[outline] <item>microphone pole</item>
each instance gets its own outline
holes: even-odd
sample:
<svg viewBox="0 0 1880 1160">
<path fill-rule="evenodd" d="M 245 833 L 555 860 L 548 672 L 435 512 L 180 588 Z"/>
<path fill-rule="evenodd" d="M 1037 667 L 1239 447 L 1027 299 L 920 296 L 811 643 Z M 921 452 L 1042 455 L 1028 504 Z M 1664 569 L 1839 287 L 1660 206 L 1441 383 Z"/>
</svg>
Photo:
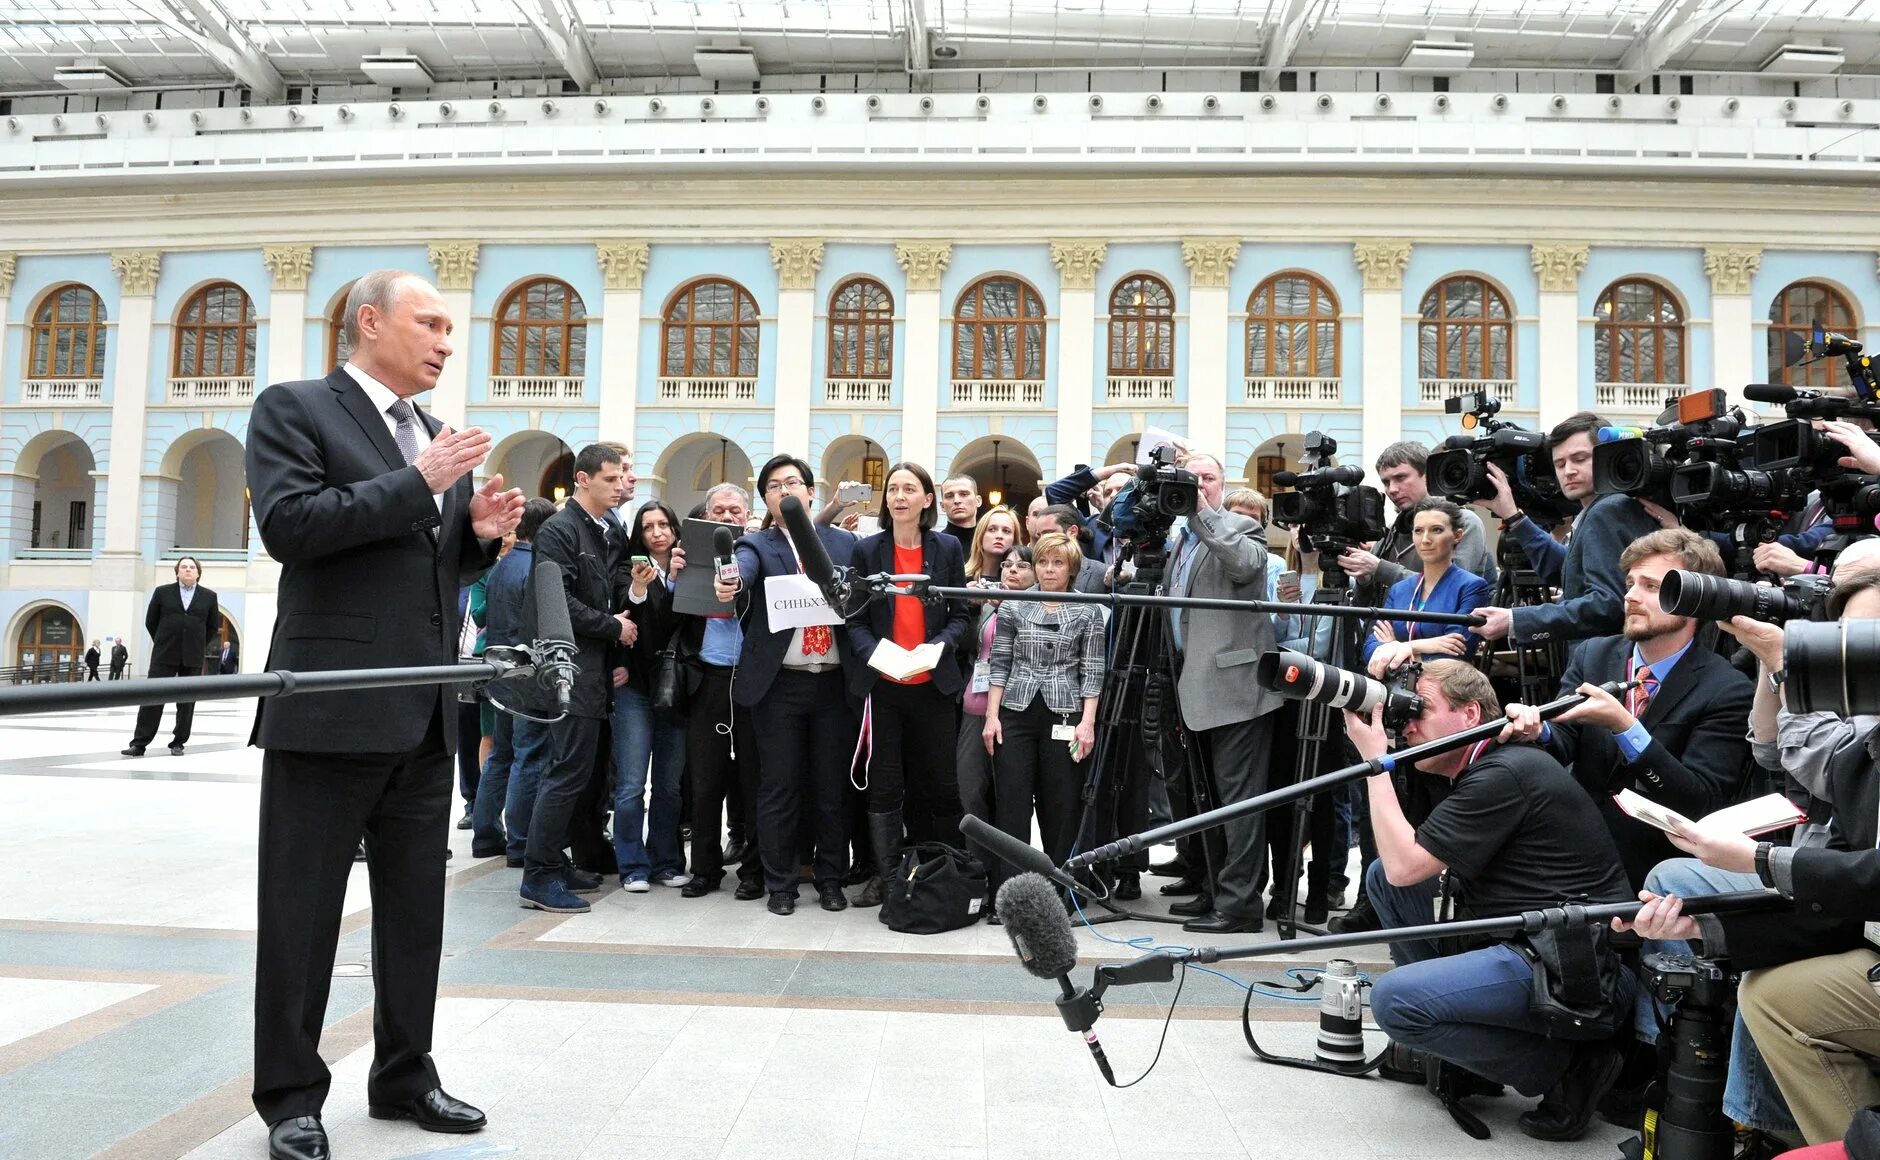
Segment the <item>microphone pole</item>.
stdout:
<svg viewBox="0 0 1880 1160">
<path fill-rule="evenodd" d="M 1005 590 L 913 584 L 910 592 L 898 594 L 973 601 L 999 601 L 1071 603 L 1178 608 L 1193 608 L 1269 614 L 1326 616 L 1368 620 L 1388 618 L 1407 622 L 1479 627 L 1486 622 L 1480 615 L 1365 606 L 1294 603 L 1253 600 L 1075 592 L 1050 593 L 1035 589 Z M 870 577 L 862 578 L 864 583 L 873 585 L 877 579 L 906 581 L 908 577 Z"/>
<path fill-rule="evenodd" d="M 49 712 L 258 697 L 285 697 L 300 693 L 328 692 L 491 681 L 517 666 L 481 661 L 432 666 L 292 672 L 279 669 L 260 674 L 167 678 L 140 678 L 120 681 L 38 685 L 0 689 L 0 716 Z"/>
<path fill-rule="evenodd" d="M 1065 870 L 1076 871 L 1098 863 L 1118 859 L 1159 844 L 1181 838 L 1248 815 L 1256 814 L 1374 774 L 1393 773 L 1397 768 L 1474 743 L 1495 738 L 1509 722 L 1505 716 L 1471 728 L 1237 802 L 1113 841 L 1072 856 L 1065 864 Z M 1536 707 L 1544 721 L 1588 701 L 1588 695 L 1575 693 Z M 1618 697 L 1638 682 L 1610 682 L 1599 687 Z M 1304 945 L 1295 941 L 1288 946 Z"/>
</svg>

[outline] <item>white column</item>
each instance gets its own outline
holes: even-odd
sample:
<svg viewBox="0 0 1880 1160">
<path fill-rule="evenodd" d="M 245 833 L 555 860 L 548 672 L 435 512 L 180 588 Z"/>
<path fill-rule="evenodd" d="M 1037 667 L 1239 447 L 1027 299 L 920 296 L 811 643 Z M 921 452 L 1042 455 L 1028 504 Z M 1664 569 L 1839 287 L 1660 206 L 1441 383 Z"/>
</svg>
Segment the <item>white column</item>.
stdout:
<svg viewBox="0 0 1880 1160">
<path fill-rule="evenodd" d="M 640 449 L 636 443 L 637 383 L 641 322 L 643 274 L 651 251 L 645 242 L 614 241 L 597 243 L 596 251 L 603 278 L 600 397 L 598 403 L 598 429 L 602 438 L 626 443 L 649 471 L 656 458 L 651 449 Z"/>
<path fill-rule="evenodd" d="M 1539 277 L 1538 348 L 1538 424 L 1545 432 L 1580 409 L 1578 354 L 1578 278 L 1588 259 L 1589 247 L 1570 243 L 1531 246 L 1531 265 Z"/>
<path fill-rule="evenodd" d="M 1410 256 L 1411 242 L 1404 240 L 1381 240 L 1354 244 L 1354 260 L 1363 275 L 1362 313 L 1361 460 L 1366 466 L 1387 445 L 1402 438 L 1404 374 L 1402 351 L 1403 321 L 1402 277 Z"/>
<path fill-rule="evenodd" d="M 897 243 L 896 256 L 906 273 L 904 381 L 902 387 L 902 453 L 905 460 L 929 466 L 937 478 L 947 473 L 951 465 L 937 462 L 937 418 L 940 405 L 940 365 L 942 306 L 939 293 L 940 277 L 950 262 L 952 245 L 945 242 Z"/>
<path fill-rule="evenodd" d="M 446 363 L 428 402 L 428 410 L 455 428 L 464 425 L 467 408 L 469 342 L 473 321 L 473 284 L 479 258 L 479 243 L 471 240 L 431 243 L 428 250 L 429 261 L 436 272 L 436 283 L 454 322 L 456 351 Z"/>
<path fill-rule="evenodd" d="M 777 315 L 777 348 L 773 411 L 773 447 L 779 452 L 809 456 L 810 412 L 814 394 L 813 381 L 818 369 L 813 365 L 816 278 L 825 250 L 821 239 L 787 239 L 771 241 L 771 258 L 780 275 Z"/>
<path fill-rule="evenodd" d="M 4 352 L 4 326 L 8 313 L 10 294 L 15 279 L 17 255 L 11 252 L 0 252 L 0 357 Z M 29 354 L 30 335 L 22 335 L 22 369 Z M 0 382 L 4 382 L 9 377 L 3 361 L 0 361 Z M 10 376 L 15 382 L 24 378 L 23 371 Z"/>
<path fill-rule="evenodd" d="M 1183 259 L 1190 269 L 1190 292 L 1187 390 L 1188 394 L 1188 437 L 1218 455 L 1231 459 L 1224 446 L 1227 426 L 1229 305 L 1227 291 L 1228 279 L 1241 247 L 1239 241 L 1231 239 L 1189 239 L 1182 242 Z"/>
<path fill-rule="evenodd" d="M 161 265 L 160 250 L 124 250 L 111 253 L 111 262 L 121 281 L 118 323 L 112 336 L 114 395 L 112 408 L 110 473 L 106 488 L 104 547 L 93 563 L 89 634 L 123 636 L 134 644 L 142 638 L 142 609 L 138 606 L 144 562 L 139 542 L 141 526 L 142 461 L 153 321 L 153 296 Z"/>
<path fill-rule="evenodd" d="M 310 244 L 264 246 L 263 251 L 264 266 L 273 274 L 268 318 L 269 356 L 261 386 L 303 379 L 307 287 L 314 251 Z"/>
<path fill-rule="evenodd" d="M 1050 479 L 1065 476 L 1080 462 L 1095 463 L 1103 449 L 1092 449 L 1096 330 L 1095 278 L 1108 250 L 1106 243 L 1078 240 L 1052 241 L 1050 254 L 1060 273 L 1057 399 L 1056 464 L 1045 466 Z"/>
<path fill-rule="evenodd" d="M 1729 391 L 1734 401 L 1740 401 L 1743 384 L 1764 381 L 1766 374 L 1756 370 L 1754 312 L 1750 295 L 1751 283 L 1760 266 L 1761 247 L 1707 247 L 1703 264 L 1712 284 L 1711 339 L 1713 346 L 1712 381 Z"/>
</svg>

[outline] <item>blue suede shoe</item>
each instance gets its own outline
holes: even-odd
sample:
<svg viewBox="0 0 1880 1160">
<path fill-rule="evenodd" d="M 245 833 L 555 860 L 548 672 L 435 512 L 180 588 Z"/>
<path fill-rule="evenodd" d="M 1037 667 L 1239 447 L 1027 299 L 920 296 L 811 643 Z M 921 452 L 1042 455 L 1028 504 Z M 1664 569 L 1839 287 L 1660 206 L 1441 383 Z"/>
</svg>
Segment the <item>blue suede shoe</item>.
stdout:
<svg viewBox="0 0 1880 1160">
<path fill-rule="evenodd" d="M 526 883 L 520 889 L 520 905 L 524 908 L 531 908 L 553 913 L 587 913 L 591 907 L 586 901 L 569 891 L 565 885 L 557 879 L 540 889 L 531 889 Z"/>
</svg>

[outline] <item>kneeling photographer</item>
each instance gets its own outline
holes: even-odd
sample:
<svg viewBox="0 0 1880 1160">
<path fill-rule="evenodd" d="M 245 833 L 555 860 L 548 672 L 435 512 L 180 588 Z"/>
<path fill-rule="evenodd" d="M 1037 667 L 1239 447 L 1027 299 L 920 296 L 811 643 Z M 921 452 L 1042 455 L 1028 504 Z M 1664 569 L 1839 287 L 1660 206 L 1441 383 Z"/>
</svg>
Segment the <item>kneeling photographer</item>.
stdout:
<svg viewBox="0 0 1880 1160">
<path fill-rule="evenodd" d="M 1423 760 L 1420 771 L 1453 782 L 1451 790 L 1419 826 L 1408 822 L 1389 773 L 1370 776 L 1366 791 L 1380 860 L 1367 872 L 1367 890 L 1385 928 L 1427 923 L 1448 879 L 1469 916 L 1509 914 L 1556 905 L 1567 898 L 1599 903 L 1625 901 L 1630 893 L 1613 840 L 1589 798 L 1559 763 L 1539 747 L 1485 742 Z M 1397 1044 L 1416 1048 L 1527 1095 L 1545 1095 L 1539 1106 L 1520 1117 L 1521 1131 L 1538 1139 L 1569 1140 L 1580 1137 L 1621 1065 L 1609 1031 L 1631 1005 L 1630 980 L 1622 971 L 1600 972 L 1605 1001 L 1602 1038 L 1575 1042 L 1561 1036 L 1561 1027 L 1535 1011 L 1536 966 L 1522 943 L 1494 942 L 1446 955 L 1427 942 L 1391 943 L 1394 969 L 1378 979 L 1371 998 L 1378 1024 Z M 1421 705 L 1402 732 L 1411 745 L 1460 732 L 1501 714 L 1488 678 L 1461 660 L 1434 660 L 1425 665 L 1415 687 Z M 1381 758 L 1389 748 L 1381 708 L 1368 717 L 1345 713 L 1346 732 L 1362 759 Z"/>
<path fill-rule="evenodd" d="M 1648 940 L 1701 941 L 1703 955 L 1746 971 L 1738 997 L 1741 1019 L 1808 1143 L 1840 1140 L 1856 1110 L 1880 1101 L 1880 991 L 1880 851 L 1875 850 L 1880 818 L 1880 730 L 1869 728 L 1856 744 L 1839 748 L 1828 765 L 1828 789 L 1835 808 L 1824 848 L 1778 847 L 1716 825 L 1680 821 L 1670 840 L 1697 858 L 1672 860 L 1654 869 L 1633 927 Z M 1839 697 L 1838 712 L 1880 707 L 1865 672 L 1875 664 L 1876 617 L 1880 617 L 1880 567 L 1838 573 L 1827 611 L 1834 624 L 1791 624 L 1779 672 L 1790 709 L 1814 707 L 1814 697 Z M 1761 887 L 1796 901 L 1793 913 L 1690 917 L 1681 913 L 1684 893 Z M 1754 1086 L 1748 1056 L 1733 1053 L 1726 1113 L 1754 1115 L 1758 1109 L 1731 1105 Z"/>
</svg>

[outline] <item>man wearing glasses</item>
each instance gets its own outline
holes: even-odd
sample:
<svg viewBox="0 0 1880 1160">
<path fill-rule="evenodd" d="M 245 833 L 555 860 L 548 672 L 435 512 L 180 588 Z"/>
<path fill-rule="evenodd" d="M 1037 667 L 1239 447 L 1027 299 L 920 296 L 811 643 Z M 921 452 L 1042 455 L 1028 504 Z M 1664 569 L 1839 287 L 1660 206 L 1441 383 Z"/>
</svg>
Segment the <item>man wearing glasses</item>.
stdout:
<svg viewBox="0 0 1880 1160">
<path fill-rule="evenodd" d="M 771 628 L 769 614 L 770 581 L 802 576 L 802 564 L 781 526 L 780 504 L 790 497 L 807 507 L 813 499 L 814 473 L 805 461 L 790 455 L 773 456 L 757 475 L 757 489 L 772 516 L 772 527 L 743 537 L 735 549 L 740 581 L 716 583 L 719 600 L 737 599 L 744 640 L 731 685 L 736 709 L 751 712 L 758 744 L 757 831 L 770 913 L 792 915 L 796 904 L 803 803 L 808 798 L 815 814 L 807 823 L 815 845 L 814 880 L 822 908 L 838 912 L 849 905 L 840 887 L 848 869 L 847 772 L 855 747 L 857 719 L 847 700 L 844 669 L 860 663 L 853 655 L 845 624 Z M 840 528 L 817 526 L 816 531 L 836 566 L 848 565 L 858 539 Z"/>
</svg>

